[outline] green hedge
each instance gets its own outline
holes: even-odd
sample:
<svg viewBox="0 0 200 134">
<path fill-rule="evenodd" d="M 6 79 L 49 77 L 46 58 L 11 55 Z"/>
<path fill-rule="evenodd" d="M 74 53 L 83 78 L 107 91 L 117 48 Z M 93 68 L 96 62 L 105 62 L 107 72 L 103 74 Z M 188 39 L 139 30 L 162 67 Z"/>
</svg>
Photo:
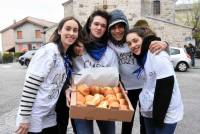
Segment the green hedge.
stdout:
<svg viewBox="0 0 200 134">
<path fill-rule="evenodd" d="M 14 54 L 14 58 L 18 58 L 25 53 L 19 52 L 15 52 Z"/>
<path fill-rule="evenodd" d="M 5 63 L 9 63 L 13 62 L 14 57 L 14 53 L 10 52 L 4 52 L 2 58 L 2 62 Z"/>
<path fill-rule="evenodd" d="M 1 53 L 0 54 L 0 63 L 11 63 L 17 61 L 19 57 L 24 53 L 20 52 L 14 52 L 16 53 L 12 52 L 3 52 Z"/>
</svg>

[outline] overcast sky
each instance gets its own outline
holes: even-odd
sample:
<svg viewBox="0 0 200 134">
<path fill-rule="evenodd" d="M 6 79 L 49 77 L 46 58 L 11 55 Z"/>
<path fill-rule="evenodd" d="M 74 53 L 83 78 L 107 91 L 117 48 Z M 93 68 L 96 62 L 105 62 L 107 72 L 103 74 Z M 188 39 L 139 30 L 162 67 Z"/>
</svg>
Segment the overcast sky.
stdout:
<svg viewBox="0 0 200 134">
<path fill-rule="evenodd" d="M 1 30 L 9 26 L 13 23 L 13 19 L 14 20 L 18 21 L 28 16 L 30 16 L 38 18 L 43 19 L 54 22 L 59 22 L 64 16 L 64 9 L 62 5 L 62 3 L 66 2 L 68 0 L 1 0 L 0 5 L 0 30 Z M 2 42 L 0 37 L 0 39 L 0 52 L 1 50 L 1 44 Z"/>
<path fill-rule="evenodd" d="M 1 0 L 0 5 L 0 30 L 1 30 L 9 26 L 13 23 L 13 19 L 14 20 L 18 21 L 28 16 L 30 16 L 38 18 L 43 19 L 54 22 L 59 22 L 64 16 L 64 9 L 62 5 L 62 3 L 66 2 L 68 0 Z M 1 50 L 1 45 L 2 41 L 1 40 L 1 35 L 0 38 L 0 52 Z M 178 2 L 183 1 L 191 1 L 189 0 L 178 0 Z"/>
</svg>

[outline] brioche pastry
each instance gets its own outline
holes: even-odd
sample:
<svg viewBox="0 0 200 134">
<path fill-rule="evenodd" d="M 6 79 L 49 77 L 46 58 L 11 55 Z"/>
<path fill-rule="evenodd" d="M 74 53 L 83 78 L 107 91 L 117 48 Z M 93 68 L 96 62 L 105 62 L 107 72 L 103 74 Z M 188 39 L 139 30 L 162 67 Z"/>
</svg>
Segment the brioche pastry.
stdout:
<svg viewBox="0 0 200 134">
<path fill-rule="evenodd" d="M 113 87 L 113 90 L 115 94 L 122 92 L 121 91 L 119 87 Z"/>
<path fill-rule="evenodd" d="M 84 105 L 85 101 L 85 97 L 79 92 L 77 92 L 76 95 L 76 100 L 82 102 Z"/>
<path fill-rule="evenodd" d="M 98 106 L 98 108 L 107 108 L 108 106 L 108 101 L 104 100 L 103 102 L 102 100 Z"/>
<path fill-rule="evenodd" d="M 104 95 L 113 94 L 114 94 L 114 92 L 112 88 L 110 87 L 104 87 L 105 91 L 104 90 Z"/>
<path fill-rule="evenodd" d="M 93 101 L 91 100 L 95 97 L 91 95 L 86 95 L 85 97 L 85 101 L 88 102 L 89 101 Z"/>
<path fill-rule="evenodd" d="M 119 99 L 120 106 L 121 105 L 127 105 L 128 104 L 126 100 L 124 99 Z"/>
<path fill-rule="evenodd" d="M 118 101 L 111 101 L 109 104 L 109 108 L 119 108 L 120 105 Z"/>
<path fill-rule="evenodd" d="M 85 84 L 80 84 L 82 85 L 78 85 L 77 88 L 78 91 L 85 96 L 90 94 L 90 92 L 89 87 Z"/>
<path fill-rule="evenodd" d="M 116 96 L 118 100 L 121 99 L 125 98 L 124 97 L 122 93 L 117 93 Z"/>
<path fill-rule="evenodd" d="M 90 93 L 93 95 L 97 93 L 100 93 L 100 89 L 99 86 L 92 85 L 94 86 L 90 86 Z"/>
</svg>

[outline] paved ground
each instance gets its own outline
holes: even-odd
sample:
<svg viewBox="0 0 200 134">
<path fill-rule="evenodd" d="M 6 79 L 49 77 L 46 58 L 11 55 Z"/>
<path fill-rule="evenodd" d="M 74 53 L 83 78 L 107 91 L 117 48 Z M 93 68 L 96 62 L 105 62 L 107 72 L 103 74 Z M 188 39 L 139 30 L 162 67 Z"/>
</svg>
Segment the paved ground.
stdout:
<svg viewBox="0 0 200 134">
<path fill-rule="evenodd" d="M 0 64 L 0 134 L 13 134 L 15 129 L 15 121 L 18 104 L 23 84 L 26 67 L 22 67 L 17 63 L 13 63 L 15 64 L 3 64 L 5 65 Z M 184 119 L 179 123 L 176 132 L 176 134 L 197 134 L 200 132 L 200 128 L 199 124 L 200 120 L 200 106 L 199 108 L 200 100 L 200 60 L 197 60 L 197 65 L 196 67 L 191 69 L 190 68 L 188 72 L 181 73 L 183 72 L 176 72 L 181 90 L 184 105 L 185 109 Z M 134 134 L 139 134 L 138 118 L 138 114 L 136 114 L 136 116 L 133 131 Z M 117 130 L 116 133 L 119 134 L 121 129 L 121 125 L 118 121 L 116 126 Z M 99 134 L 99 132 L 95 124 L 95 134 Z M 69 125 L 68 132 L 70 134 L 72 134 L 72 130 L 70 126 Z"/>
</svg>

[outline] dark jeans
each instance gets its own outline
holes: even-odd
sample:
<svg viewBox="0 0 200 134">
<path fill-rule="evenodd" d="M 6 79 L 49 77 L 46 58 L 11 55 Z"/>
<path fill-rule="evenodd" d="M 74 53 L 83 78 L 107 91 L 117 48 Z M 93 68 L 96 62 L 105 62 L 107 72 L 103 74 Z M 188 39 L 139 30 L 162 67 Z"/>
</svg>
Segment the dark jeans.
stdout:
<svg viewBox="0 0 200 134">
<path fill-rule="evenodd" d="M 87 120 L 79 119 L 75 119 L 75 124 L 77 132 L 77 134 L 94 134 L 93 125 L 93 120 Z M 113 121 L 97 121 L 97 124 L 99 128 L 101 134 L 115 134 L 115 122 Z"/>
<path fill-rule="evenodd" d="M 57 120 L 57 124 L 59 133 L 57 134 L 66 134 L 67 130 L 68 123 L 69 119 L 69 107 L 67 107 L 66 103 L 66 99 L 64 91 L 61 91 L 61 93 L 57 102 L 56 106 Z M 71 122 L 74 133 L 76 134 L 76 130 L 75 128 L 74 121 L 75 120 L 71 119 Z"/>
<path fill-rule="evenodd" d="M 161 128 L 155 126 L 152 118 L 149 118 L 143 117 L 144 119 L 145 126 L 147 134 L 173 134 L 175 130 L 177 123 L 172 124 L 168 124 L 164 123 L 164 126 Z"/>
<path fill-rule="evenodd" d="M 30 134 L 58 134 L 58 127 L 57 126 L 53 126 L 53 127 L 43 129 L 42 132 L 37 133 L 29 132 L 27 133 Z M 66 134 L 66 133 L 65 132 L 65 134 Z"/>
<path fill-rule="evenodd" d="M 192 55 L 191 58 L 191 63 L 194 68 L 195 65 L 195 55 Z"/>
<path fill-rule="evenodd" d="M 139 95 L 142 90 L 143 89 L 136 89 L 134 90 L 127 90 L 128 92 L 128 96 L 131 103 L 135 111 L 134 112 L 136 111 L 137 105 L 139 101 Z M 120 133 L 125 134 L 130 134 L 132 133 L 132 129 L 134 120 L 135 112 L 133 116 L 133 117 L 131 121 L 132 122 L 122 122 L 122 132 Z M 146 134 L 144 124 L 144 120 L 140 113 L 139 112 L 140 118 L 140 134 Z"/>
</svg>

